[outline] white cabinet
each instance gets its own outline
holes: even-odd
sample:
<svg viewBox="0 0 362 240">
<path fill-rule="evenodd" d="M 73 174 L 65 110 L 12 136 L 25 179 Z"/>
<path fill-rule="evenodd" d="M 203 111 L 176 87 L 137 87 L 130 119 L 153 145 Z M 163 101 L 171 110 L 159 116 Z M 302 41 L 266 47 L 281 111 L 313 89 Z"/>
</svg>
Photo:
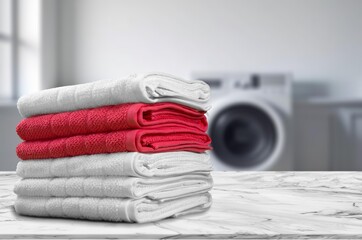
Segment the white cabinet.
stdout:
<svg viewBox="0 0 362 240">
<path fill-rule="evenodd" d="M 330 122 L 332 110 L 327 106 L 318 105 L 306 103 L 295 104 L 295 129 L 294 133 L 295 139 L 294 138 L 295 146 L 295 165 L 297 171 L 326 171 L 331 169 L 330 164 L 329 148 L 330 144 L 329 142 L 330 136 Z"/>
<path fill-rule="evenodd" d="M 297 104 L 295 113 L 295 154 L 296 170 L 303 171 L 326 171 L 330 170 L 339 171 L 362 171 L 362 101 L 348 102 L 326 101 L 324 102 L 313 102 Z"/>
<path fill-rule="evenodd" d="M 352 170 L 361 171 L 362 169 L 362 107 L 345 107 L 336 110 L 332 121 L 331 128 L 332 126 L 331 133 L 330 153 L 331 161 L 331 170 L 345 171 L 354 171 Z"/>
</svg>

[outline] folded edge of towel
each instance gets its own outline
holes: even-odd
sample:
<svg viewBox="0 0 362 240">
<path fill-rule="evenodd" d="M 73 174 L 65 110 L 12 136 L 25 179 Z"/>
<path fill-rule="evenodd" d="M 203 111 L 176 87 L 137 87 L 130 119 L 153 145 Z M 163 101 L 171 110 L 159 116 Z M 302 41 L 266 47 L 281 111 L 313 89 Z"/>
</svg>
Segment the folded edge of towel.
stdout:
<svg viewBox="0 0 362 240">
<path fill-rule="evenodd" d="M 34 116 L 29 118 L 24 119 L 17 125 L 16 130 L 17 134 L 24 140 L 29 141 L 43 140 L 97 133 L 101 133 L 124 130 L 150 128 L 157 128 L 162 127 L 173 128 L 178 126 L 202 131 L 206 131 L 207 127 L 207 121 L 204 112 L 200 111 L 181 105 L 173 103 L 158 103 L 154 104 L 134 103 L 132 104 L 122 104 L 89 109 L 84 109 L 71 112 L 66 112 Z"/>
<path fill-rule="evenodd" d="M 105 133 L 101 133 L 61 138 L 49 140 L 22 142 L 17 146 L 16 151 L 18 157 L 24 160 L 38 159 L 57 158 L 105 153 L 128 152 L 135 152 L 152 153 L 172 151 L 182 151 L 203 152 L 210 149 L 211 138 L 205 132 L 192 130 L 186 128 L 177 127 L 173 128 L 160 128 L 128 130 Z"/>
<path fill-rule="evenodd" d="M 127 198 L 138 199 L 144 197 L 161 200 L 181 197 L 189 195 L 209 191 L 212 187 L 213 183 L 211 175 L 199 175 L 193 174 L 174 177 L 158 178 L 117 177 L 112 176 L 94 177 L 49 178 L 32 178 L 22 179 L 15 184 L 14 191 L 18 196 L 39 197 L 92 197 Z"/>
<path fill-rule="evenodd" d="M 148 154 L 133 152 L 127 152 L 107 154 L 86 155 L 66 158 L 52 159 L 22 160 L 18 162 L 16 171 L 17 175 L 23 178 L 41 178 L 64 177 L 99 176 L 119 176 L 150 177 L 168 177 L 194 173 L 202 173 L 206 174 L 212 170 L 212 166 L 209 153 L 197 153 L 181 151 L 179 152 L 168 152 Z"/>
<path fill-rule="evenodd" d="M 21 97 L 18 101 L 17 106 L 20 114 L 24 117 L 53 113 L 70 111 L 124 103 L 139 102 L 149 103 L 164 102 L 172 102 L 177 103 L 201 110 L 206 111 L 211 107 L 209 102 L 210 94 L 210 88 L 205 82 L 197 80 L 193 81 L 186 80 L 164 73 L 150 73 L 146 74 L 133 74 L 125 78 L 118 80 L 102 80 L 94 82 L 70 86 L 48 89 Z"/>
<path fill-rule="evenodd" d="M 14 204 L 15 210 L 18 214 L 31 216 L 44 217 L 54 217 L 79 219 L 98 220 L 120 222 L 136 222 L 141 223 L 148 222 L 152 222 L 171 217 L 199 212 L 205 211 L 211 206 L 212 200 L 210 193 L 203 193 L 182 198 L 174 199 L 162 202 L 143 198 L 136 200 L 117 198 L 58 198 L 36 197 L 24 197 L 18 196 Z"/>
</svg>

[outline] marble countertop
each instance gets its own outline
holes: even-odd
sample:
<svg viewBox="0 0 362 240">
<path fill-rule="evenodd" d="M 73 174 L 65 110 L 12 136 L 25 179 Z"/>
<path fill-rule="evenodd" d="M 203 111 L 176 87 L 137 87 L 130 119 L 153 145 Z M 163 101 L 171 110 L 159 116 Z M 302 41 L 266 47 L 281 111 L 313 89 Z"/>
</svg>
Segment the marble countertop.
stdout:
<svg viewBox="0 0 362 240">
<path fill-rule="evenodd" d="M 19 179 L 13 172 L 1 172 L 0 177 L 0 238 L 135 238 L 142 239 L 149 238 L 154 239 L 161 238 L 166 239 L 193 238 L 219 239 L 223 238 L 256 239 L 266 238 L 279 239 L 302 238 L 323 239 L 327 238 L 362 239 L 362 172 L 217 172 L 213 173 L 215 185 L 212 191 L 213 199 L 213 205 L 209 211 L 202 214 L 185 216 L 174 219 L 167 219 L 156 223 L 140 224 L 98 222 L 61 219 L 49 219 L 20 216 L 15 213 L 13 207 L 15 196 L 12 191 L 14 183 Z"/>
</svg>

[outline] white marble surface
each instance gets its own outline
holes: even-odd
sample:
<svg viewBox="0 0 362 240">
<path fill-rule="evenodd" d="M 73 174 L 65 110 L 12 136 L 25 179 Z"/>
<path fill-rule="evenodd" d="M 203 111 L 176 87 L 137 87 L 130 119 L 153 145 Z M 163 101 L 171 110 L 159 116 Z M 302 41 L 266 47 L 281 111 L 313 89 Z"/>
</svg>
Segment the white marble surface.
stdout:
<svg viewBox="0 0 362 240">
<path fill-rule="evenodd" d="M 213 238 L 217 239 L 226 238 L 240 238 L 253 239 L 270 238 L 279 239 L 302 238 L 322 239 L 329 238 L 362 239 L 362 172 L 228 172 L 213 172 L 215 184 L 212 194 L 214 201 L 213 205 L 208 212 L 198 215 L 185 216 L 175 219 L 167 219 L 156 223 L 142 224 L 111 223 L 60 219 L 49 219 L 18 216 L 13 209 L 14 195 L 11 191 L 17 178 L 14 173 L 4 172 L 0 174 L 0 238 L 136 238 L 140 239 L 151 238 Z"/>
</svg>

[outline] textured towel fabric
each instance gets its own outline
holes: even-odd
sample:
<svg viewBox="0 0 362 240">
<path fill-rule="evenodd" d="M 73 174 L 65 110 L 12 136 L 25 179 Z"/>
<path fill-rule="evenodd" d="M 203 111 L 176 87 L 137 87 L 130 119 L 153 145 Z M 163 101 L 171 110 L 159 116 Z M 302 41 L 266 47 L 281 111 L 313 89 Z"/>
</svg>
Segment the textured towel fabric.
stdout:
<svg viewBox="0 0 362 240">
<path fill-rule="evenodd" d="M 149 128 L 156 127 L 174 127 L 181 126 L 189 128 L 194 128 L 201 131 L 206 131 L 207 127 L 207 121 L 204 112 L 195 110 L 178 104 L 170 103 L 161 103 L 151 104 L 136 103 L 132 104 L 125 104 L 68 112 L 36 116 L 24 119 L 20 122 L 16 129 L 19 136 L 24 140 L 29 141 L 51 139 L 96 133 L 108 132 L 131 129 Z"/>
<path fill-rule="evenodd" d="M 93 176 L 130 176 L 147 178 L 156 177 L 170 177 L 193 173 L 204 174 L 208 174 L 212 169 L 209 153 L 177 152 L 166 152 L 162 153 L 146 154 L 135 152 L 124 152 L 122 153 L 87 155 L 67 158 L 36 160 L 28 160 L 19 162 L 16 169 L 17 175 L 23 178 L 46 178 L 61 177 L 66 178 L 70 177 Z"/>
<path fill-rule="evenodd" d="M 99 197 L 122 198 L 127 198 L 138 199 L 144 197 L 157 200 L 162 200 L 187 196 L 198 193 L 206 192 L 210 190 L 212 186 L 212 179 L 210 175 L 184 175 L 184 176 L 161 178 L 154 178 L 120 177 L 109 176 L 97 177 L 83 177 L 61 178 L 37 178 L 23 179 L 15 185 L 14 191 L 18 196 L 39 197 Z"/>
<path fill-rule="evenodd" d="M 15 202 L 15 210 L 18 214 L 42 217 L 55 217 L 110 221 L 119 222 L 136 222 L 140 223 L 157 221 L 166 218 L 204 211 L 210 207 L 212 201 L 210 193 L 205 193 L 181 198 L 174 199 L 167 201 L 157 201 L 144 198 L 136 200 L 121 198 L 93 198 L 87 197 L 83 198 L 71 197 L 67 198 L 47 197 L 23 197 L 19 196 Z"/>
<path fill-rule="evenodd" d="M 203 152 L 210 149 L 209 145 L 211 140 L 206 133 L 199 131 L 195 131 L 183 128 L 169 128 L 165 129 L 149 129 L 129 130 L 106 133 L 102 133 L 76 136 L 67 138 L 61 138 L 52 140 L 24 142 L 18 145 L 16 150 L 18 157 L 24 160 L 33 159 L 58 158 L 104 153 L 127 152 L 136 152 L 153 153 L 171 151 L 184 151 Z"/>
<path fill-rule="evenodd" d="M 125 103 L 143 102 L 144 103 L 171 102 L 177 103 L 201 110 L 208 110 L 210 107 L 209 101 L 210 95 L 210 89 L 208 85 L 201 81 L 191 81 L 178 78 L 167 74 L 159 73 L 152 73 L 148 74 L 133 74 L 126 78 L 119 80 L 104 80 L 83 84 L 50 89 L 31 94 L 20 98 L 17 105 L 20 113 L 23 117 L 27 117 L 44 114 L 71 111 Z"/>
</svg>

